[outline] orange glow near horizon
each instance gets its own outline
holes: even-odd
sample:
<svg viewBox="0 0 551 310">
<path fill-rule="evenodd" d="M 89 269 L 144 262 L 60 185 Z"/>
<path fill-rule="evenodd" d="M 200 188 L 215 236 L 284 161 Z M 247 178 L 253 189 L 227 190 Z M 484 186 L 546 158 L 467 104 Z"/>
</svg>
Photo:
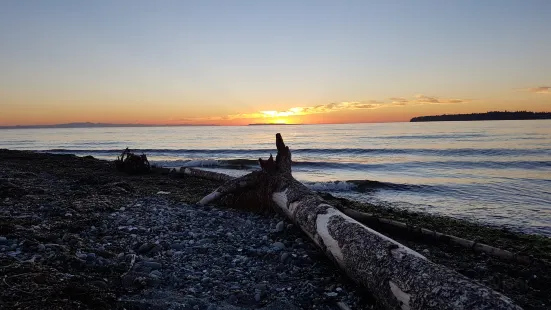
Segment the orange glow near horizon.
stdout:
<svg viewBox="0 0 551 310">
<path fill-rule="evenodd" d="M 406 122 L 414 116 L 465 113 L 476 113 L 499 110 L 527 110 L 541 112 L 551 111 L 551 94 L 531 94 L 532 98 L 516 98 L 508 100 L 489 100 L 482 102 L 482 100 L 433 97 L 418 95 L 406 98 L 394 97 L 384 100 L 337 102 L 313 105 L 295 106 L 289 108 L 253 111 L 250 107 L 248 111 L 228 110 L 229 105 L 224 106 L 200 105 L 157 104 L 104 101 L 100 105 L 88 100 L 78 104 L 68 104 L 54 103 L 50 100 L 37 104 L 19 102 L 11 105 L 0 103 L 0 126 L 25 125 L 46 125 L 79 122 L 162 125 L 247 125 L 253 123 L 300 124 L 383 122 Z"/>
</svg>

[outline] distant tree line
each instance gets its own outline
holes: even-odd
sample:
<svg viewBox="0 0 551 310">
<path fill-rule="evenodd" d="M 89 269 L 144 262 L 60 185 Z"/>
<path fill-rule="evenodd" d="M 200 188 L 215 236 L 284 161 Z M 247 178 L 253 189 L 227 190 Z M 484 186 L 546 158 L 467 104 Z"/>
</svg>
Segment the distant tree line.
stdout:
<svg viewBox="0 0 551 310">
<path fill-rule="evenodd" d="M 514 112 L 510 111 L 492 111 L 490 112 L 482 113 L 460 114 L 449 114 L 430 116 L 425 116 L 415 117 L 410 120 L 410 122 L 420 122 L 443 121 L 475 121 L 498 120 L 522 120 L 545 119 L 551 119 L 551 112 L 540 112 L 518 111 Z"/>
</svg>

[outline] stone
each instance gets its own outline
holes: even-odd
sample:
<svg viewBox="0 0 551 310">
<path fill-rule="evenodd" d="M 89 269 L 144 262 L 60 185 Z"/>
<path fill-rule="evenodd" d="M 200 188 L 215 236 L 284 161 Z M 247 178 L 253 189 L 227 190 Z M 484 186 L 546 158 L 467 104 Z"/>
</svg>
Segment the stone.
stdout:
<svg viewBox="0 0 551 310">
<path fill-rule="evenodd" d="M 160 278 L 162 277 L 162 273 L 161 272 L 157 270 L 154 270 L 150 272 L 149 275 L 151 277 L 156 278 Z"/>
<path fill-rule="evenodd" d="M 267 289 L 267 284 L 265 283 L 262 283 L 255 285 L 255 289 L 261 291 L 266 291 Z"/>
<path fill-rule="evenodd" d="M 96 254 L 94 253 L 88 253 L 86 256 L 86 260 L 90 261 L 94 261 L 96 258 Z"/>
<path fill-rule="evenodd" d="M 281 242 L 274 242 L 272 245 L 272 247 L 276 250 L 280 251 L 284 249 L 285 247 L 285 245 Z"/>
<path fill-rule="evenodd" d="M 153 249 L 156 245 L 153 243 L 144 243 L 139 247 L 137 252 L 141 254 L 147 253 Z"/>
<path fill-rule="evenodd" d="M 89 283 L 94 286 L 99 288 L 106 289 L 108 288 L 108 286 L 106 282 L 99 280 L 95 280 L 97 281 L 93 281 Z"/>
<path fill-rule="evenodd" d="M 283 263 L 288 259 L 289 255 L 289 253 L 283 253 L 280 258 L 280 261 Z"/>
<path fill-rule="evenodd" d="M 46 248 L 44 244 L 39 244 L 37 247 L 37 251 L 41 252 L 45 250 L 45 248 Z"/>
<path fill-rule="evenodd" d="M 6 237 L 1 236 L 0 239 L 0 245 L 4 245 L 8 243 L 8 241 Z"/>
<path fill-rule="evenodd" d="M 185 246 L 183 243 L 173 243 L 171 246 L 172 249 L 176 250 L 180 250 L 186 247 Z"/>
<path fill-rule="evenodd" d="M 162 268 L 162 264 L 154 261 L 145 261 L 144 263 L 143 261 L 143 266 L 153 269 L 153 270 L 160 269 Z"/>
<path fill-rule="evenodd" d="M 276 232 L 280 232 L 284 231 L 285 227 L 285 223 L 284 221 L 280 221 L 276 226 L 275 232 L 276 230 Z"/>
</svg>

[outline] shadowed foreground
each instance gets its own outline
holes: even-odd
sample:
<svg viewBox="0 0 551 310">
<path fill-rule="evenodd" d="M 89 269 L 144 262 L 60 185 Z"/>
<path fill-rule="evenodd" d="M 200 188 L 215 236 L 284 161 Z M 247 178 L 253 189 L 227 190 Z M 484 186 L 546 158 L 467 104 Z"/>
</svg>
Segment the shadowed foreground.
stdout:
<svg viewBox="0 0 551 310">
<path fill-rule="evenodd" d="M 191 177 L 177 180 L 159 172 L 142 176 L 128 176 L 117 173 L 112 163 L 88 158 L 0 150 L 0 268 L 3 278 L 0 282 L 0 305 L 5 308 L 98 308 L 129 307 L 142 308 L 169 303 L 205 309 L 214 304 L 250 308 L 294 305 L 308 309 L 317 303 L 328 309 L 336 309 L 338 301 L 343 301 L 353 308 L 370 308 L 369 298 L 341 276 L 320 251 L 301 239 L 305 239 L 296 227 L 288 227 L 280 219 L 247 213 L 185 205 L 196 202 L 222 183 Z M 413 239 L 388 231 L 389 235 L 431 259 L 479 281 L 507 295 L 526 309 L 546 309 L 550 303 L 549 269 L 547 264 L 521 265 L 501 261 L 460 248 Z M 474 239 L 517 252 L 524 249 L 541 260 L 549 260 L 550 239 L 533 237 L 485 228 L 459 221 L 357 204 L 325 195 L 327 201 L 369 211 L 382 213 L 386 216 Z"/>
</svg>

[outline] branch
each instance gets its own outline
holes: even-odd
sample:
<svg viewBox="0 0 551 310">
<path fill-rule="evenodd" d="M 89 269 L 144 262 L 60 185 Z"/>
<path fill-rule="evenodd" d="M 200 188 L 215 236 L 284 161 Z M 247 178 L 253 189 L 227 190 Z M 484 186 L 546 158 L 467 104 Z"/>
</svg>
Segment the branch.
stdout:
<svg viewBox="0 0 551 310">
<path fill-rule="evenodd" d="M 213 202 L 228 194 L 237 192 L 237 191 L 252 187 L 252 186 L 258 182 L 253 172 L 244 176 L 228 181 L 219 187 L 214 191 L 208 195 L 202 198 L 197 204 L 203 206 Z"/>
</svg>

